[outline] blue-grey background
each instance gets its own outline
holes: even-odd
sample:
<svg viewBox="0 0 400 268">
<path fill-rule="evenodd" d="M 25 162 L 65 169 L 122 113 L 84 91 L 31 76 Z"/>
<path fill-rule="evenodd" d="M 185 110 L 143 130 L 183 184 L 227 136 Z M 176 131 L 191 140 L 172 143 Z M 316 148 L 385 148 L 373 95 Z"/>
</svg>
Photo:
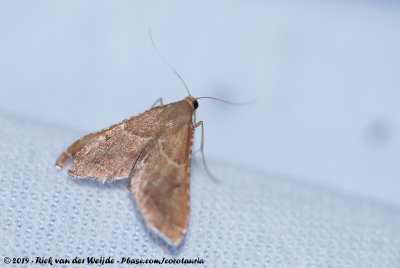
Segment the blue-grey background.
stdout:
<svg viewBox="0 0 400 268">
<path fill-rule="evenodd" d="M 186 91 L 174 75 L 153 51 L 147 34 L 150 28 L 160 50 L 186 81 L 194 96 L 211 96 L 233 101 L 257 100 L 255 104 L 234 107 L 208 100 L 201 101 L 196 118 L 205 122 L 205 151 L 208 161 L 230 163 L 268 173 L 288 175 L 298 180 L 306 180 L 348 192 L 400 205 L 400 4 L 395 1 L 273 1 L 71 1 L 10 1 L 0 0 L 0 110 L 79 131 L 83 134 L 100 129 L 149 108 L 157 98 L 162 97 L 166 103 L 179 100 L 186 96 Z M 200 135 L 196 135 L 198 147 Z"/>
</svg>

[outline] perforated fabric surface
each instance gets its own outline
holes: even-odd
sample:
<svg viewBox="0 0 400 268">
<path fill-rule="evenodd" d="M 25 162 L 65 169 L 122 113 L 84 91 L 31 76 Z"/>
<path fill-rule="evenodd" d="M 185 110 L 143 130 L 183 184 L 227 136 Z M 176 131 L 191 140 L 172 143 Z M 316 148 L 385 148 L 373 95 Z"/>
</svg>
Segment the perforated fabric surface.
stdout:
<svg viewBox="0 0 400 268">
<path fill-rule="evenodd" d="M 181 259 L 203 259 L 206 267 L 400 267 L 400 212 L 399 208 L 343 194 L 321 187 L 300 183 L 284 177 L 261 174 L 241 168 L 212 163 L 210 167 L 222 183 L 217 184 L 211 181 L 195 161 L 192 167 L 191 182 L 191 211 L 188 232 L 182 244 L 176 248 L 169 247 L 159 238 L 147 230 L 130 194 L 125 188 L 127 180 L 104 184 L 89 180 L 72 180 L 67 174 L 67 168 L 57 170 L 54 164 L 57 157 L 71 143 L 85 133 L 69 131 L 56 126 L 49 126 L 21 118 L 0 113 L 0 240 L 1 266 L 5 266 L 3 257 L 27 257 L 31 260 L 37 257 L 67 258 L 110 257 L 119 260 L 123 257 L 142 259 L 156 258 Z M 71 264 L 64 267 L 86 267 Z"/>
</svg>

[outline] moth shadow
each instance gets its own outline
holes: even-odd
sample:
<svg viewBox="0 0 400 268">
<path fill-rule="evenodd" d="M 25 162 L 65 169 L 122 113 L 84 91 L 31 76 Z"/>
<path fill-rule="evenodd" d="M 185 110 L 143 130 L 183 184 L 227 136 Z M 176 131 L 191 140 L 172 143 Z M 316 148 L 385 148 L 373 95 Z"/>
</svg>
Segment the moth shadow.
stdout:
<svg viewBox="0 0 400 268">
<path fill-rule="evenodd" d="M 142 226 L 145 231 L 145 236 L 144 238 L 147 243 L 146 239 L 151 241 L 151 242 L 160 246 L 165 254 L 167 254 L 173 257 L 177 257 L 178 255 L 182 250 L 185 244 L 186 236 L 178 246 L 174 246 L 170 245 L 163 239 L 149 228 L 136 202 L 132 194 L 128 192 L 127 194 L 129 199 L 131 200 L 132 208 L 134 216 L 136 219 Z"/>
<path fill-rule="evenodd" d="M 76 184 L 81 186 L 79 187 L 86 187 L 100 189 L 107 189 L 107 191 L 112 190 L 119 190 L 126 187 L 128 183 L 128 179 L 127 178 L 111 181 L 109 181 L 103 182 L 96 179 L 90 178 L 73 178 L 72 181 Z"/>
</svg>

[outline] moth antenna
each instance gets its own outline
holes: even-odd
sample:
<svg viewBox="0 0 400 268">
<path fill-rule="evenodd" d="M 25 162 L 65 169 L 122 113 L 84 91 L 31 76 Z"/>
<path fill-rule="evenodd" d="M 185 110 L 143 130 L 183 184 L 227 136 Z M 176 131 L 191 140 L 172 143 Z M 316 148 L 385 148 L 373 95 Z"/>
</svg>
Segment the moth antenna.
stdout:
<svg viewBox="0 0 400 268">
<path fill-rule="evenodd" d="M 187 91 L 189 95 L 190 97 L 191 95 L 187 85 L 184 81 L 182 77 L 179 74 L 173 67 L 161 54 L 157 48 L 152 37 L 152 34 L 150 30 L 149 31 L 149 35 L 153 48 L 157 54 L 169 67 L 175 74 L 183 84 Z"/>
<path fill-rule="evenodd" d="M 252 101 L 239 103 L 227 101 L 225 100 L 213 97 L 199 97 L 195 99 L 211 99 L 215 100 L 231 105 L 238 105 L 236 106 L 247 105 L 254 104 L 255 102 L 255 100 Z"/>
</svg>

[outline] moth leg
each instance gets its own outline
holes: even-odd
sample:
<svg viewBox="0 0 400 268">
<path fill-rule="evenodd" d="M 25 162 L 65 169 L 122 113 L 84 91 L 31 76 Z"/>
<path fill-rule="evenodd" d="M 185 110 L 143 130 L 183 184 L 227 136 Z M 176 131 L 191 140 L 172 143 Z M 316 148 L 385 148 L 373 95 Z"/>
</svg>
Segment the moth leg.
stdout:
<svg viewBox="0 0 400 268">
<path fill-rule="evenodd" d="M 163 101 L 161 97 L 160 98 L 159 97 L 151 107 L 155 107 L 157 103 L 160 103 L 160 107 L 161 106 L 165 105 L 163 103 Z"/>
<path fill-rule="evenodd" d="M 208 168 L 205 158 L 204 153 L 204 126 L 203 121 L 198 121 L 200 122 L 195 123 L 194 128 L 196 128 L 201 125 L 201 141 L 200 150 L 202 154 L 202 159 L 204 167 L 206 171 L 212 180 L 217 183 L 219 182 L 211 173 Z"/>
</svg>

